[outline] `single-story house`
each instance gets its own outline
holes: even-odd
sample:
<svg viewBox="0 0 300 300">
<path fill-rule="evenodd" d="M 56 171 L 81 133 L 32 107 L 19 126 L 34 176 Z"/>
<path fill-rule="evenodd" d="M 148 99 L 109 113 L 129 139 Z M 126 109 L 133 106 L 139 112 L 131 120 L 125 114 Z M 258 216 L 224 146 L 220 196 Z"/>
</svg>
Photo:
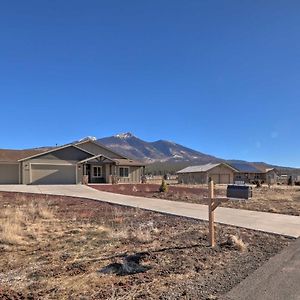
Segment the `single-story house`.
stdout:
<svg viewBox="0 0 300 300">
<path fill-rule="evenodd" d="M 77 184 L 86 182 L 91 183 L 111 183 L 113 178 L 117 178 L 119 182 L 126 183 L 139 183 L 144 172 L 144 164 L 126 157 L 111 150 L 92 139 L 87 138 L 82 140 L 58 147 L 45 149 L 27 150 L 0 150 L 0 184 Z"/>
<path fill-rule="evenodd" d="M 278 177 L 278 171 L 274 168 L 266 168 L 262 166 L 257 166 L 253 164 L 249 163 L 239 162 L 232 162 L 228 163 L 217 163 L 215 164 L 211 163 L 204 165 L 194 166 L 190 166 L 183 169 L 177 172 L 178 178 L 178 183 L 191 184 L 206 184 L 210 177 L 216 184 L 231 184 L 237 182 L 250 183 L 254 183 L 258 181 L 265 183 L 272 184 L 277 183 Z"/>
<path fill-rule="evenodd" d="M 228 184 L 233 183 L 235 174 L 237 170 L 228 164 L 224 163 L 208 163 L 210 164 L 195 166 L 190 166 L 183 169 L 177 172 L 178 178 L 178 183 L 191 184 L 204 184 L 208 183 L 210 177 L 216 184 Z"/>
<path fill-rule="evenodd" d="M 238 171 L 235 174 L 234 181 L 241 181 L 247 183 L 254 183 L 258 181 L 269 184 L 273 184 L 277 183 L 278 175 L 278 171 L 274 168 L 267 168 L 261 165 L 257 165 L 249 163 L 239 162 L 230 163 L 230 165 Z"/>
<path fill-rule="evenodd" d="M 230 165 L 237 170 L 234 177 L 234 181 L 240 182 L 251 183 L 257 181 L 263 181 L 263 171 L 258 168 L 255 166 L 249 163 L 239 162 L 231 162 Z"/>
</svg>

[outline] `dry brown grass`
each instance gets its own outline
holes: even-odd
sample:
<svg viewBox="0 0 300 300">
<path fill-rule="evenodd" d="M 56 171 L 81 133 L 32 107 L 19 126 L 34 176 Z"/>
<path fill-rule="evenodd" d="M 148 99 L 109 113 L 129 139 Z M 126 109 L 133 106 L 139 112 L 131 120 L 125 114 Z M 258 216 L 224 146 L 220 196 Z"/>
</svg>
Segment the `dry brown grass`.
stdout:
<svg viewBox="0 0 300 300">
<path fill-rule="evenodd" d="M 205 299 L 211 282 L 217 282 L 217 286 L 227 288 L 226 278 L 219 278 L 215 275 L 236 266 L 234 274 L 240 272 L 244 257 L 251 256 L 250 262 L 262 262 L 274 252 L 273 245 L 281 249 L 285 242 L 265 236 L 260 244 L 260 236 L 247 230 L 240 230 L 219 226 L 217 232 L 217 240 L 221 246 L 217 252 L 207 248 L 207 224 L 200 222 L 148 212 L 140 209 L 131 209 L 93 201 L 65 198 L 44 199 L 40 201 L 30 198 L 17 202 L 7 196 L 0 211 L 0 225 L 6 218 L 20 225 L 20 231 L 15 230 L 15 236 L 20 237 L 23 244 L 0 244 L 3 253 L 0 257 L 0 266 L 2 271 L 0 275 L 0 296 L 3 288 L 25 294 L 32 294 L 39 299 L 170 299 L 168 293 L 178 288 L 178 299 Z M 141 264 L 152 267 L 147 273 L 130 276 L 117 276 L 98 273 L 101 269 L 111 263 L 123 262 L 124 256 L 142 252 L 149 252 Z M 234 242 L 237 246 L 221 245 L 223 238 L 230 234 L 240 237 Z M 205 290 L 205 298 L 198 297 L 200 292 L 195 291 L 195 281 L 199 279 Z M 248 251 L 242 254 L 241 238 L 247 242 Z M 212 281 L 204 281 L 210 276 L 214 276 Z M 191 288 L 185 288 L 185 283 L 191 284 Z M 267 245 L 266 240 L 271 244 L 265 249 L 261 249 Z M 247 273 L 234 276 L 246 277 Z M 179 298 L 183 291 L 186 296 Z"/>
<path fill-rule="evenodd" d="M 0 243 L 5 244 L 11 245 L 15 245 L 26 244 L 28 237 L 34 237 L 33 233 L 36 230 L 32 230 L 38 225 L 39 230 L 42 230 L 43 224 L 42 220 L 51 219 L 54 217 L 53 213 L 45 203 L 32 202 L 18 207 L 14 207 L 8 206 L 1 210 L 0 217 Z"/>
</svg>

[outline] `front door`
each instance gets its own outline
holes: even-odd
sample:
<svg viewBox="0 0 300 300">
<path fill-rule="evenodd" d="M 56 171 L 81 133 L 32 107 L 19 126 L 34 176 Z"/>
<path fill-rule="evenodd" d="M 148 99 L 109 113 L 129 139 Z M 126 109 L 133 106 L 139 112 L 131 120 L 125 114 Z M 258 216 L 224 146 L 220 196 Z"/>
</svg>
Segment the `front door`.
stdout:
<svg viewBox="0 0 300 300">
<path fill-rule="evenodd" d="M 88 183 L 92 182 L 91 181 L 91 166 L 92 165 L 88 164 L 87 163 L 85 171 L 85 175 L 89 176 L 88 177 Z"/>
</svg>

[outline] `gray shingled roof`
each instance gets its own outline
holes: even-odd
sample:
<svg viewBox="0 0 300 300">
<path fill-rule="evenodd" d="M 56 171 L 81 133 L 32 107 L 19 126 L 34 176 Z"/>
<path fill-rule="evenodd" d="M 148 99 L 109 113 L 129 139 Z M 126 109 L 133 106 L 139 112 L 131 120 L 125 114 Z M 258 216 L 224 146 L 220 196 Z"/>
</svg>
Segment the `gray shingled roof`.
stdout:
<svg viewBox="0 0 300 300">
<path fill-rule="evenodd" d="M 186 173 L 204 172 L 206 172 L 220 165 L 220 163 L 215 164 L 209 163 L 209 164 L 194 166 L 190 166 L 183 169 L 177 172 L 177 174 Z"/>
</svg>

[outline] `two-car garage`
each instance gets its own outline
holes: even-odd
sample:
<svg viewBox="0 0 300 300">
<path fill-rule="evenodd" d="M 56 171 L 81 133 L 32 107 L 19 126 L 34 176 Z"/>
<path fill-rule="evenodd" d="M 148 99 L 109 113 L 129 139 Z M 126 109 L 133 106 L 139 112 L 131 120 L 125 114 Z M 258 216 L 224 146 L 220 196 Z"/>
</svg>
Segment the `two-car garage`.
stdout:
<svg viewBox="0 0 300 300">
<path fill-rule="evenodd" d="M 59 164 L 55 165 L 51 164 L 31 164 L 30 171 L 30 183 L 33 184 L 76 184 L 76 165 L 68 164 Z"/>
<path fill-rule="evenodd" d="M 77 179 L 76 170 L 76 165 L 70 164 L 55 164 L 57 165 L 49 164 L 30 164 L 29 170 L 29 184 L 76 184 L 76 177 Z M 20 163 L 0 163 L 0 184 L 17 184 L 21 183 L 20 172 Z"/>
</svg>

